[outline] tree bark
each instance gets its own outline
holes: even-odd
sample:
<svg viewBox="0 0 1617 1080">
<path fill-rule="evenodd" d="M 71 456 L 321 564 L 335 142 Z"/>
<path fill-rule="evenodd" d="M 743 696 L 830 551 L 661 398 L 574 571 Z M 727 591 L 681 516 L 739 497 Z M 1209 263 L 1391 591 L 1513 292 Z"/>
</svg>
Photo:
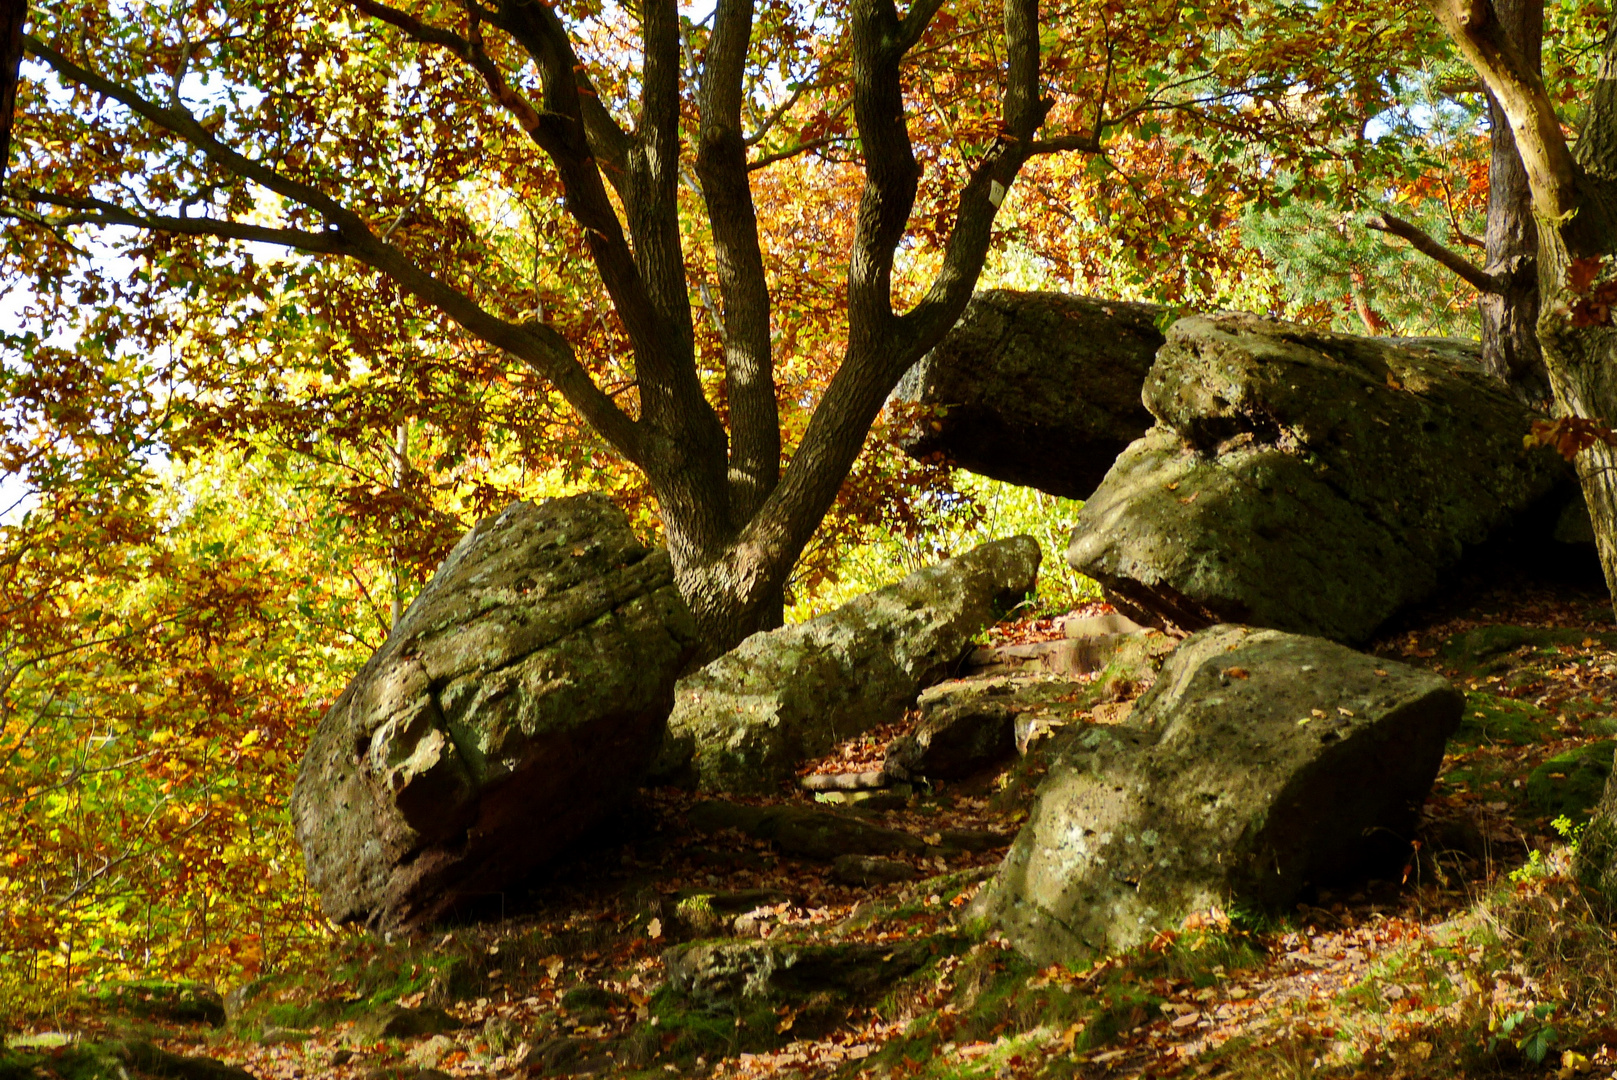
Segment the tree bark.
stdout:
<svg viewBox="0 0 1617 1080">
<path fill-rule="evenodd" d="M 1484 367 L 1507 384 L 1523 402 L 1542 409 L 1552 395 L 1537 332 L 1539 301 L 1536 254 L 1538 243 L 1527 176 L 1506 116 L 1496 99 L 1489 93 L 1490 153 L 1485 271 L 1497 285 L 1479 296 Z M 1537 76 L 1542 70 L 1543 0 L 1495 0 L 1495 12 L 1504 38 L 1518 51 L 1524 64 Z"/>
<path fill-rule="evenodd" d="M 10 150 L 21 61 L 23 54 L 23 31 L 27 16 L 27 0 L 0 0 L 0 184 L 4 183 L 9 170 Z"/>
</svg>

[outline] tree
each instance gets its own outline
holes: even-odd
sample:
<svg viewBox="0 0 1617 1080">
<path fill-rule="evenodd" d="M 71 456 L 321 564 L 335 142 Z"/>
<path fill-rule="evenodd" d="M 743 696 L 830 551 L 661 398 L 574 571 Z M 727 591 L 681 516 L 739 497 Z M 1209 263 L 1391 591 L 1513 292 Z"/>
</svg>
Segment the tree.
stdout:
<svg viewBox="0 0 1617 1080">
<path fill-rule="evenodd" d="M 1399 237 L 1476 289 L 1482 322 L 1482 355 L 1484 366 L 1526 402 L 1539 407 L 1550 397 L 1550 387 L 1537 335 L 1539 298 L 1535 256 L 1537 247 L 1527 176 L 1505 113 L 1492 92 L 1486 92 L 1490 132 L 1489 193 L 1485 241 L 1461 234 L 1460 242 L 1485 249 L 1485 265 L 1477 266 L 1469 257 L 1440 242 L 1419 225 L 1391 213 L 1376 214 L 1367 221 L 1369 228 Z M 1501 38 L 1515 50 L 1525 68 L 1541 79 L 1544 23 L 1544 0 L 1498 0 L 1494 8 Z"/>
<path fill-rule="evenodd" d="M 517 357 L 614 453 L 646 475 L 683 592 L 715 651 L 778 617 L 783 581 L 834 501 L 891 386 L 956 320 L 983 269 L 998 209 L 1030 160 L 1078 150 L 1144 209 L 1110 219 L 1144 266 L 1188 241 L 1216 246 L 1218 205 L 1281 166 L 1365 161 L 1378 151 L 1361 127 L 1384 97 L 1379 75 L 1409 40 L 1363 3 L 1218 5 L 1187 21 L 1177 3 L 1122 11 L 1110 2 L 1066 10 L 1042 27 L 1035 0 L 1008 0 L 993 20 L 986 5 L 917 0 L 902 16 L 891 0 L 806 5 L 723 0 L 704 22 L 684 20 L 670 0 L 607 13 L 589 0 L 385 4 L 378 0 L 212 3 L 112 10 L 92 0 L 52 9 L 26 49 L 53 77 L 31 95 L 33 155 L 9 194 L 9 210 L 24 226 L 10 252 L 44 289 L 74 287 L 106 352 L 240 343 L 181 317 L 196 306 L 248 330 L 279 317 L 289 270 L 267 244 L 349 265 L 348 338 L 384 335 L 446 315 L 480 356 Z M 834 328 L 791 358 L 817 374 L 794 384 L 775 346 L 794 316 L 776 302 L 758 202 L 770 168 L 791 168 L 799 188 L 848 186 L 853 220 Z M 519 213 L 536 220 L 528 261 L 588 259 L 610 303 L 610 317 L 577 289 L 563 299 L 482 266 L 512 259 L 486 222 Z M 118 252 L 136 265 L 123 279 L 73 263 L 84 229 L 145 239 Z M 205 387 L 214 409 L 279 376 L 264 367 L 228 385 L 202 363 L 175 382 Z M 1331 51 L 1296 31 L 1314 17 L 1331 21 Z M 1197 123 L 1207 136 L 1197 149 L 1174 145 L 1174 131 Z M 37 332 L 20 344 L 77 364 Z M 1038 194 L 1057 211 L 1071 198 L 1055 187 Z M 1045 96 L 1047 73 L 1059 73 L 1064 93 Z M 518 198 L 491 191 L 491 175 L 521 192 Z M 711 249 L 710 278 L 690 253 Z M 918 153 L 910 128 L 929 132 Z M 836 365 L 811 354 L 836 348 Z"/>
<path fill-rule="evenodd" d="M 1569 141 L 1552 97 L 1531 61 L 1512 41 L 1501 13 L 1485 0 L 1427 0 L 1442 26 L 1483 80 L 1508 121 L 1525 170 L 1537 232 L 1537 280 L 1540 296 L 1538 331 L 1559 419 L 1540 433 L 1574 460 L 1589 510 L 1608 587 L 1617 598 L 1617 436 L 1607 424 L 1617 415 L 1617 259 L 1617 44 L 1617 30 L 1607 30 L 1598 76 L 1584 93 L 1577 138 Z M 1578 861 L 1580 876 L 1612 897 L 1617 894 L 1617 778 L 1615 771 L 1581 843 Z"/>
<path fill-rule="evenodd" d="M 195 115 L 183 100 L 186 65 L 193 47 L 229 48 L 220 41 L 185 43 L 166 59 L 172 76 L 167 102 L 86 66 L 34 36 L 26 49 L 70 86 L 118 104 L 189 147 L 198 183 L 218 188 L 254 185 L 283 199 L 284 222 L 264 226 L 234 217 L 152 211 L 91 196 L 36 193 L 41 200 L 102 224 L 257 241 L 357 260 L 447 313 L 471 333 L 534 366 L 617 452 L 644 472 L 657 496 L 682 590 L 710 641 L 724 647 L 777 615 L 782 580 L 832 501 L 888 391 L 904 370 L 951 327 L 968 299 L 988 249 L 994 215 L 1024 161 L 1056 147 L 1033 141 L 1050 105 L 1040 97 L 1038 13 L 1035 0 L 1007 0 L 1004 13 L 1005 77 L 999 131 L 962 186 L 946 256 L 927 294 L 905 314 L 892 309 L 892 267 L 914 203 L 919 172 L 906 124 L 900 65 L 926 34 L 941 4 L 924 0 L 901 17 L 891 0 L 855 0 L 847 15 L 853 111 L 865 159 L 865 178 L 848 272 L 848 337 L 843 360 L 790 463 L 783 470 L 768 298 L 753 201 L 742 106 L 757 12 L 751 0 L 727 0 L 717 8 L 696 82 L 697 174 L 716 251 L 722 310 L 729 436 L 699 377 L 677 194 L 681 178 L 681 50 L 690 44 L 672 0 L 648 1 L 640 11 L 639 122 L 629 130 L 605 107 L 575 48 L 575 34 L 548 4 L 507 0 L 497 7 L 427 8 L 445 20 L 458 13 L 458 29 L 370 0 L 353 0 L 355 9 L 464 64 L 549 161 L 632 348 L 638 409 L 626 408 L 592 381 L 567 340 L 547 321 L 504 319 L 427 267 L 323 183 L 299 176 L 290 155 L 277 164 L 228 143 L 217 122 Z M 523 92 L 512 71 L 529 62 L 538 70 L 538 100 Z M 207 206 L 208 192 L 187 192 Z"/>
<path fill-rule="evenodd" d="M 1617 62 L 1617 35 L 1607 35 L 1600 75 L 1586 99 L 1576 144 L 1567 138 L 1555 105 L 1533 63 L 1512 42 L 1495 8 L 1485 1 L 1429 0 L 1430 6 L 1508 119 L 1527 177 L 1537 229 L 1537 278 L 1541 308 L 1537 327 L 1558 412 L 1560 444 L 1573 453 L 1596 532 L 1607 583 L 1617 593 L 1617 439 L 1599 426 L 1617 414 L 1617 334 L 1612 319 L 1611 257 L 1617 248 L 1617 93 L 1608 74 Z"/>
</svg>

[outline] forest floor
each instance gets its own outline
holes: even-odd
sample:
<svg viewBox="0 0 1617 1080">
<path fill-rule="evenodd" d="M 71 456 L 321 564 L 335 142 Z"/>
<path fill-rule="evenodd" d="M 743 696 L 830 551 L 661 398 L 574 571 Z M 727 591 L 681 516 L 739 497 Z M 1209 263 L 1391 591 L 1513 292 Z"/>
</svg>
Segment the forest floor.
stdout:
<svg viewBox="0 0 1617 1080">
<path fill-rule="evenodd" d="M 0 1053 L 0 1078 L 114 1075 L 145 1062 L 151 1075 L 214 1076 L 169 1058 L 105 1058 L 106 1039 L 143 1040 L 172 1053 L 216 1059 L 268 1078 L 615 1076 L 959 1078 L 1206 1076 L 1269 1077 L 1617 1076 L 1617 936 L 1565 874 L 1569 838 L 1602 786 L 1617 735 L 1617 630 L 1608 599 L 1597 587 L 1476 579 L 1374 644 L 1372 652 L 1439 670 L 1467 692 L 1466 714 L 1428 803 L 1418 843 L 1396 877 L 1313 894 L 1289 912 L 1204 912 L 1135 951 L 1079 970 L 1035 967 L 959 914 L 999 863 L 1043 771 L 1037 752 L 969 781 L 929 789 L 869 819 L 929 839 L 926 853 L 896 856 L 916 878 L 874 887 L 838 882 L 825 862 L 801 859 L 735 831 L 699 832 L 688 816 L 698 797 L 668 788 L 649 792 L 589 848 L 497 917 L 416 937 L 345 937 L 322 968 L 260 979 L 230 996 L 230 1018 L 216 1027 L 162 1019 L 164 990 L 86 1002 L 34 1018 L 26 1037 Z M 668 987 L 664 954 L 678 942 L 719 937 L 748 948 L 752 972 L 804 947 L 842 973 L 793 997 L 693 999 Z M 810 770 L 874 768 L 897 729 L 871 733 Z M 950 829 L 1005 838 L 982 851 L 949 851 L 934 841 Z M 1114 684 L 1078 701 L 1077 724 L 1094 720 L 1090 707 L 1139 690 Z M 1032 620 L 998 629 L 1002 642 L 1050 637 L 1052 624 Z M 811 804 L 810 793 L 785 791 L 756 805 Z"/>
</svg>

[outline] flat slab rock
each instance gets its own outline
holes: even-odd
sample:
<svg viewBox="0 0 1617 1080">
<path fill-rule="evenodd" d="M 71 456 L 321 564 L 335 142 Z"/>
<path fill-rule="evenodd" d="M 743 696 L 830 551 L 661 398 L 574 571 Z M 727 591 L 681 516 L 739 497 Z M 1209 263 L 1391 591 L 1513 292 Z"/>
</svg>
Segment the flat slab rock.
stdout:
<svg viewBox="0 0 1617 1080">
<path fill-rule="evenodd" d="M 1443 678 L 1426 670 L 1370 657 L 1322 639 L 1220 625 L 1187 638 L 1124 724 L 1092 728 L 1053 763 L 1028 820 L 994 880 L 975 902 L 974 912 L 998 923 L 1016 948 L 1041 964 L 1072 962 L 1137 946 L 1196 911 L 1235 905 L 1271 910 L 1290 906 L 1306 883 L 1329 883 L 1398 865 L 1440 764 L 1446 740 L 1459 726 L 1464 696 Z"/>
<path fill-rule="evenodd" d="M 989 543 L 920 571 L 811 621 L 750 636 L 736 649 L 679 682 L 666 738 L 653 773 L 660 779 L 690 784 L 708 792 L 768 793 L 793 780 L 798 762 L 828 753 L 840 741 L 901 718 L 920 690 L 952 674 L 978 635 L 1034 590 L 1041 553 L 1032 537 L 1020 536 Z"/>
<path fill-rule="evenodd" d="M 866 997 L 921 968 L 940 952 L 937 943 L 924 941 L 872 944 L 853 942 L 816 945 L 729 941 L 692 943 L 671 948 L 662 955 L 670 989 L 680 996 L 710 1004 L 748 998 L 770 1000 L 802 999 L 821 992 L 854 999 Z"/>
<path fill-rule="evenodd" d="M 125 1080 L 257 1080 L 250 1072 L 208 1057 L 176 1054 L 143 1040 L 131 1039 L 100 1042 L 67 1040 L 53 1047 L 29 1048 L 9 1053 L 0 1046 L 0 1073 L 9 1078 L 59 1076 L 121 1078 Z"/>
<path fill-rule="evenodd" d="M 918 460 L 938 453 L 972 472 L 1065 497 L 1085 498 L 1093 491 L 1120 452 L 1150 426 L 1153 419 L 1140 403 L 1141 387 L 1164 336 L 1155 324 L 1163 307 L 1050 292 L 989 291 L 977 292 L 951 333 L 903 376 L 888 405 L 904 418 L 894 442 Z"/>
<path fill-rule="evenodd" d="M 1368 640 L 1396 611 L 1430 596 L 1467 553 L 1525 516 L 1556 511 L 1570 468 L 1551 451 L 1521 445 L 1533 415 L 1481 370 L 1473 344 L 1445 339 L 1383 339 L 1324 333 L 1245 314 L 1182 318 L 1171 328 L 1145 383 L 1144 401 L 1158 423 L 1125 451 L 1080 512 L 1067 554 L 1069 565 L 1100 582 L 1117 608 L 1140 621 L 1192 630 L 1220 622 L 1248 623 L 1354 643 Z"/>
<path fill-rule="evenodd" d="M 623 515 L 605 497 L 593 494 L 513 506 L 480 524 L 456 546 L 383 645 L 325 715 L 306 753 L 290 806 L 295 830 L 326 917 L 387 927 L 416 925 L 501 889 L 551 859 L 622 799 L 644 777 L 672 701 L 675 676 L 695 649 L 698 631 L 676 588 L 668 555 L 642 546 Z"/>
</svg>

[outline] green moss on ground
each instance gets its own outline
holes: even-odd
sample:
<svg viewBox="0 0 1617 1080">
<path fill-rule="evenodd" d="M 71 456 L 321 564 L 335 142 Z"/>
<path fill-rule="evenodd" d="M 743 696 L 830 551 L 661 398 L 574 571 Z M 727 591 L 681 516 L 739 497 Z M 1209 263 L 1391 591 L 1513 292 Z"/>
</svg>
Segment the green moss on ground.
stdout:
<svg viewBox="0 0 1617 1080">
<path fill-rule="evenodd" d="M 1547 816 L 1564 815 L 1576 822 L 1586 820 L 1602 793 L 1613 766 L 1613 755 L 1617 748 L 1617 740 L 1604 740 L 1583 745 L 1555 756 L 1532 770 L 1525 783 L 1526 798 L 1531 805 Z"/>
</svg>

